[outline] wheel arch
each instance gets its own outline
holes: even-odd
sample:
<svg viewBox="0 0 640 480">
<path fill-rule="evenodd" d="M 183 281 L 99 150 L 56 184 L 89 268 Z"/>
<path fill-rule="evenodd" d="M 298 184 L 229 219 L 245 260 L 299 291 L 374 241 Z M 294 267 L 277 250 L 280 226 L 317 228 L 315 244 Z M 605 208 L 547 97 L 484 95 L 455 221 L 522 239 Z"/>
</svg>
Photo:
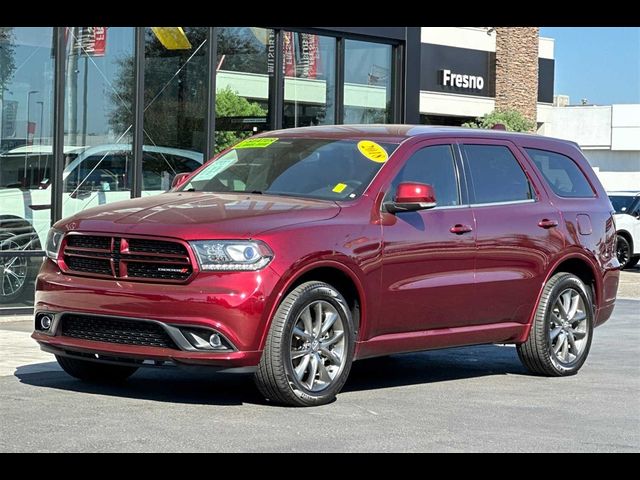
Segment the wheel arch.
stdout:
<svg viewBox="0 0 640 480">
<path fill-rule="evenodd" d="M 623 237 L 629 242 L 630 248 L 630 254 L 633 255 L 634 250 L 634 246 L 633 237 L 629 231 L 620 229 L 622 230 L 616 230 L 616 235 L 622 236 Z"/>
<path fill-rule="evenodd" d="M 260 350 L 263 350 L 273 317 L 282 300 L 294 289 L 300 284 L 313 280 L 325 282 L 338 290 L 346 299 L 354 321 L 356 341 L 366 322 L 366 301 L 364 289 L 358 276 L 347 266 L 341 262 L 326 260 L 308 265 L 292 274 L 277 291 L 276 299 L 268 310 L 268 315 L 260 344 Z"/>
<path fill-rule="evenodd" d="M 515 342 L 520 343 L 526 341 L 530 333 L 539 303 L 545 286 L 551 277 L 560 272 L 564 272 L 572 274 L 578 277 L 585 285 L 591 293 L 594 310 L 594 314 L 601 301 L 602 281 L 597 272 L 597 268 L 594 266 L 593 261 L 583 254 L 575 252 L 559 259 L 550 267 L 538 294 L 537 299 L 522 337 Z"/>
</svg>

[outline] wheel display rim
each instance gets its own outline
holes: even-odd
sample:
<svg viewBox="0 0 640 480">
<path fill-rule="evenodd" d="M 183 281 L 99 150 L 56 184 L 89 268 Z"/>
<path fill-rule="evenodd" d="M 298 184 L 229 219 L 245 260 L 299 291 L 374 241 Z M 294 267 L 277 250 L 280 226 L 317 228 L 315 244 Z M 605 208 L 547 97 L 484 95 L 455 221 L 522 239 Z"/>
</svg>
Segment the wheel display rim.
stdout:
<svg viewBox="0 0 640 480">
<path fill-rule="evenodd" d="M 577 363 L 581 358 L 586 348 L 589 336 L 588 321 L 588 312 L 583 298 L 579 291 L 573 288 L 567 288 L 561 292 L 554 303 L 550 313 L 549 332 L 550 351 L 554 360 L 563 367 L 569 367 Z"/>
<path fill-rule="evenodd" d="M 0 257 L 0 297 L 8 297 L 20 291 L 27 279 L 27 257 Z M 10 238 L 1 240 L 0 247 L 0 251 L 21 250 L 20 245 Z"/>
<path fill-rule="evenodd" d="M 346 343 L 343 319 L 335 306 L 324 300 L 317 300 L 306 305 L 295 320 L 290 339 L 290 362 L 293 374 L 301 385 L 306 389 L 315 393 L 326 389 L 339 377 L 345 365 Z"/>
<path fill-rule="evenodd" d="M 624 265 L 628 262 L 630 254 L 630 249 L 628 243 L 623 241 L 618 240 L 616 247 L 616 251 L 618 262 L 619 260 L 620 265 Z"/>
</svg>

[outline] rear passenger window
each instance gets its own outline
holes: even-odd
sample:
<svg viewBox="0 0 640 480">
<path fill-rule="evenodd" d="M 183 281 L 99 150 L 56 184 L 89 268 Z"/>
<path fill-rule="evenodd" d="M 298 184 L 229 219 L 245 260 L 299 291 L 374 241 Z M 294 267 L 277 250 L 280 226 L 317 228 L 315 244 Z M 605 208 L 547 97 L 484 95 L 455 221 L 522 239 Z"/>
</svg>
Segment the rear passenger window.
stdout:
<svg viewBox="0 0 640 480">
<path fill-rule="evenodd" d="M 582 172 L 574 161 L 570 158 L 564 155 L 552 152 L 537 149 L 525 148 L 526 151 L 542 174 L 553 191 L 560 197 L 585 198 L 590 198 L 595 196 L 594 191 Z"/>
<path fill-rule="evenodd" d="M 451 145 L 438 145 L 422 148 L 411 155 L 400 172 L 393 181 L 388 200 L 396 190 L 399 183 L 406 182 L 413 182 L 432 185 L 436 198 L 437 206 L 455 206 L 460 204 L 459 199 L 455 163 Z"/>
<path fill-rule="evenodd" d="M 472 186 L 473 203 L 478 204 L 508 202 L 529 200 L 533 198 L 532 190 L 528 180 L 518 161 L 506 146 L 496 145 L 462 145 L 467 163 Z"/>
</svg>

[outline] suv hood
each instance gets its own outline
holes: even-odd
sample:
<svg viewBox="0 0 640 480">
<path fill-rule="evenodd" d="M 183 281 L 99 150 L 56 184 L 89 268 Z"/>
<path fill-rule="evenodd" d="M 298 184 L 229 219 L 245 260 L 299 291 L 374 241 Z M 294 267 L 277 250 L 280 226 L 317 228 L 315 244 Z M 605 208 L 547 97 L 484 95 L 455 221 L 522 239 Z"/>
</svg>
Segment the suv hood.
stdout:
<svg viewBox="0 0 640 480">
<path fill-rule="evenodd" d="M 85 210 L 59 222 L 56 227 L 69 231 L 73 230 L 122 234 L 139 234 L 180 238 L 184 240 L 250 238 L 262 232 L 276 228 L 307 222 L 331 219 L 339 213 L 340 207 L 334 202 L 268 195 L 180 192 L 175 192 L 117 202 Z"/>
</svg>

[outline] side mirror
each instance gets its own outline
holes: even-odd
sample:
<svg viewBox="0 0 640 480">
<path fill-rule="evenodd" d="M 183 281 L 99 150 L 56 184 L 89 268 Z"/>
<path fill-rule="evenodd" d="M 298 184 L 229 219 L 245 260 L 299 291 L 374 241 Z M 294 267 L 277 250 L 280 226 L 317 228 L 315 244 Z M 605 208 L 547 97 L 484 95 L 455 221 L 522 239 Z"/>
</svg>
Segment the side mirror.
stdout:
<svg viewBox="0 0 640 480">
<path fill-rule="evenodd" d="M 191 176 L 191 173 L 179 173 L 173 178 L 171 186 L 171 190 L 178 187 L 185 183 L 187 179 Z"/>
<path fill-rule="evenodd" d="M 436 206 L 436 202 L 435 193 L 431 185 L 416 183 L 399 183 L 392 201 L 385 204 L 386 209 L 391 213 L 414 211 L 433 208 Z"/>
</svg>

